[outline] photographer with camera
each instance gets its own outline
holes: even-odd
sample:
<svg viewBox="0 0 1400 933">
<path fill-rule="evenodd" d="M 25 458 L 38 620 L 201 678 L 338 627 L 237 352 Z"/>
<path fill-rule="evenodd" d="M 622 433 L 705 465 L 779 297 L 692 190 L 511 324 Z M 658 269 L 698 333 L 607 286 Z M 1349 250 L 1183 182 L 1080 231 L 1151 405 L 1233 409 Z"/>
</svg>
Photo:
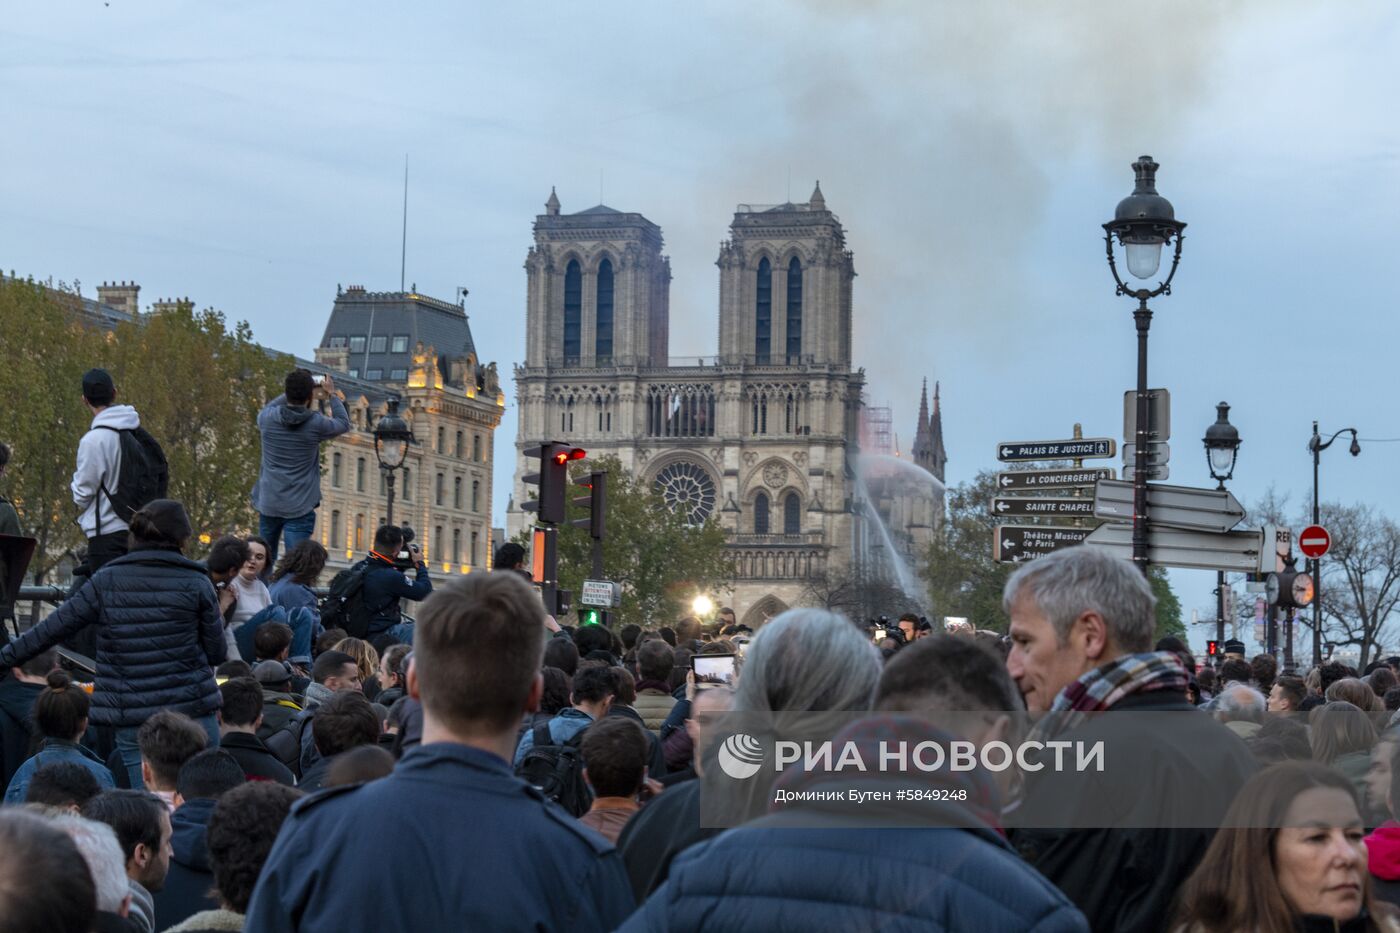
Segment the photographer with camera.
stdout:
<svg viewBox="0 0 1400 933">
<path fill-rule="evenodd" d="M 421 601 L 431 593 L 432 585 L 421 550 L 413 541 L 413 529 L 385 524 L 376 531 L 373 549 L 366 560 L 367 566 L 363 584 L 363 603 L 368 613 L 368 627 L 363 639 L 372 640 L 386 633 L 404 644 L 413 644 L 413 624 L 403 621 L 400 609 L 400 599 Z M 416 567 L 414 582 L 408 582 L 406 571 Z"/>
<path fill-rule="evenodd" d="M 315 525 L 315 511 L 321 502 L 320 444 L 349 431 L 350 423 L 346 408 L 329 375 L 315 375 L 304 369 L 297 369 L 286 375 L 285 393 L 268 403 L 258 415 L 257 422 L 261 437 L 261 470 L 252 492 L 252 502 L 259 515 L 259 535 L 268 542 L 265 567 L 275 567 L 283 536 L 288 551 L 310 537 Z M 313 403 L 329 401 L 331 416 L 327 417 L 315 410 Z"/>
</svg>

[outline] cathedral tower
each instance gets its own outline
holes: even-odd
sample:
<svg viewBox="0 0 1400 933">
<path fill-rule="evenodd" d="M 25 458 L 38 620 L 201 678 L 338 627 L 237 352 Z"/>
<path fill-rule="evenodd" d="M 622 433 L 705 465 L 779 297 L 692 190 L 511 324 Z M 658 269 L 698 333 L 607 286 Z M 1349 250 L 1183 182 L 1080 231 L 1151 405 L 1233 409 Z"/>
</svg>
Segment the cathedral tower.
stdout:
<svg viewBox="0 0 1400 933">
<path fill-rule="evenodd" d="M 851 367 L 851 348 L 853 263 L 839 219 L 827 209 L 819 183 L 808 202 L 773 206 L 740 205 L 731 225 L 729 240 L 722 242 L 717 265 L 721 268 L 719 350 L 721 360 L 763 365 L 827 364 L 844 371 Z"/>
<path fill-rule="evenodd" d="M 545 213 L 537 216 L 534 226 L 535 243 L 527 257 L 526 367 L 665 366 L 668 352 L 670 263 L 662 253 L 663 240 L 660 228 L 640 214 L 619 211 L 601 204 L 574 214 L 562 214 L 557 196 L 552 190 Z"/>
</svg>

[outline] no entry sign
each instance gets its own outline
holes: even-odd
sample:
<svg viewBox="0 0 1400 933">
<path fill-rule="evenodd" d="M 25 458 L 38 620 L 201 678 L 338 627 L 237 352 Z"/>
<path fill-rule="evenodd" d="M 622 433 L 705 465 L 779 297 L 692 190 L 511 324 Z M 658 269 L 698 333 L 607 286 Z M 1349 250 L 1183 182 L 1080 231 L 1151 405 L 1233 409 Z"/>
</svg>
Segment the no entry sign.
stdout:
<svg viewBox="0 0 1400 933">
<path fill-rule="evenodd" d="M 1317 559 L 1325 555 L 1329 548 L 1331 541 L 1329 532 L 1323 527 L 1319 525 L 1311 525 L 1303 529 L 1299 537 L 1299 549 L 1306 558 Z"/>
</svg>

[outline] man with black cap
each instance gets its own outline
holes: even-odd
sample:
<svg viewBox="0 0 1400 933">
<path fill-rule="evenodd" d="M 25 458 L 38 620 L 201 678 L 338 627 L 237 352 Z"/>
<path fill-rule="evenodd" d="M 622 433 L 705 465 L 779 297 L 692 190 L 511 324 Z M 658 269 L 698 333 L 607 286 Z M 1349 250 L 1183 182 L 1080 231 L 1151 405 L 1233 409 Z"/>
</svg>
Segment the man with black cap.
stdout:
<svg viewBox="0 0 1400 933">
<path fill-rule="evenodd" d="M 74 502 L 81 511 L 78 522 L 88 542 L 87 568 L 90 576 L 110 561 L 127 553 L 128 523 L 116 514 L 109 495 L 103 493 L 104 486 L 109 489 L 117 482 L 121 464 L 120 431 L 137 429 L 141 424 L 135 407 L 115 403 L 116 391 L 111 377 L 104 369 L 94 368 L 84 374 L 82 382 L 83 402 L 93 415 L 90 428 L 80 441 L 71 486 Z"/>
</svg>

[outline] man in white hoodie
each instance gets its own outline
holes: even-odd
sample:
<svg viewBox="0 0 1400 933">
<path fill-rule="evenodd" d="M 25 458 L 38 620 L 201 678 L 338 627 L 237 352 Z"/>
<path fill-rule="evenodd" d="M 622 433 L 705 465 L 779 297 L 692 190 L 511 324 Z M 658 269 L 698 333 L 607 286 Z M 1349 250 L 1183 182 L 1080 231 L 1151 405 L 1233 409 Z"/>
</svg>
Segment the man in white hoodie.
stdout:
<svg viewBox="0 0 1400 933">
<path fill-rule="evenodd" d="M 78 522 L 88 542 L 87 568 L 91 575 L 108 562 L 127 553 L 128 524 L 116 514 L 109 496 L 101 488 L 112 490 L 119 480 L 121 463 L 120 430 L 131 430 L 140 426 L 139 414 L 132 406 L 115 404 L 116 392 L 111 376 L 104 369 L 90 369 L 82 378 L 83 401 L 93 415 L 90 429 L 79 442 L 76 468 L 71 485 L 74 502 L 82 510 Z"/>
</svg>

